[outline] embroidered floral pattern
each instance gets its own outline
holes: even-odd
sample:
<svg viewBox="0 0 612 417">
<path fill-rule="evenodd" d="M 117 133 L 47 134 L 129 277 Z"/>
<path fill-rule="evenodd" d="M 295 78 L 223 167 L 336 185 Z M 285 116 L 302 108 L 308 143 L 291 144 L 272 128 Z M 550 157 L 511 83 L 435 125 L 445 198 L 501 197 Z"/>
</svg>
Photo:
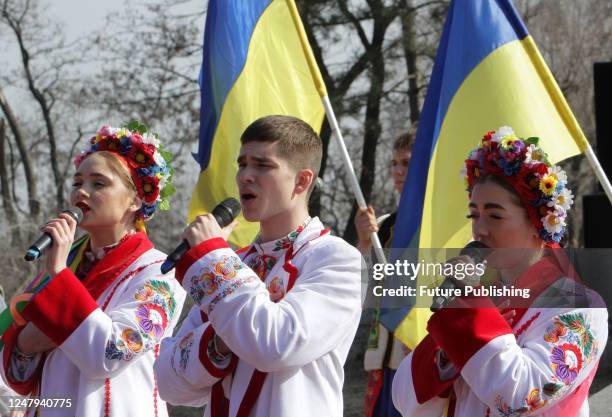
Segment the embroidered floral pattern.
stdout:
<svg viewBox="0 0 612 417">
<path fill-rule="evenodd" d="M 190 294 L 196 303 L 200 304 L 202 300 L 205 296 L 209 296 L 213 294 L 219 289 L 220 285 L 224 281 L 230 280 L 236 277 L 238 270 L 246 268 L 238 257 L 233 255 L 229 256 L 225 255 L 220 261 L 212 261 L 200 276 L 195 275 L 190 278 L 191 287 L 190 288 Z"/>
<path fill-rule="evenodd" d="M 123 341 L 120 340 L 116 342 L 111 340 L 107 344 L 105 351 L 105 355 L 106 359 L 111 360 L 118 360 L 129 361 L 134 357 L 134 353 L 129 350 Z"/>
<path fill-rule="evenodd" d="M 548 328 L 543 338 L 552 345 L 550 357 L 551 363 L 551 367 L 557 379 L 556 384 L 559 380 L 566 386 L 574 383 L 580 371 L 586 363 L 590 363 L 594 354 L 598 350 L 587 321 L 583 315 L 579 314 L 568 314 L 559 316 L 555 321 L 553 325 Z"/>
<path fill-rule="evenodd" d="M 277 258 L 267 255 L 261 255 L 256 251 L 253 256 L 249 256 L 245 261 L 248 267 L 252 269 L 260 279 L 264 280 L 267 274 L 274 266 L 276 264 Z"/>
<path fill-rule="evenodd" d="M 576 345 L 568 344 L 564 344 L 560 346 L 553 348 L 551 356 L 552 367 L 557 377 L 567 385 L 573 383 L 582 368 L 583 359 L 581 351 Z"/>
<path fill-rule="evenodd" d="M 524 401 L 525 405 L 519 408 L 514 409 L 504 402 L 501 396 L 497 396 L 496 401 L 496 408 L 499 414 L 504 417 L 517 417 L 522 415 L 528 412 L 531 412 L 543 407 L 547 404 L 548 400 L 543 400 L 540 394 L 540 389 L 532 389 Z"/>
<path fill-rule="evenodd" d="M 211 296 L 216 293 L 215 298 L 210 302 L 209 310 L 219 301 L 233 292 L 235 289 L 252 280 L 252 278 L 237 278 L 239 270 L 247 268 L 238 257 L 234 255 L 225 255 L 221 259 L 210 262 L 201 274 L 190 277 L 189 281 L 191 285 L 189 289 L 190 294 L 195 303 L 201 304 L 205 297 Z"/>
<path fill-rule="evenodd" d="M 544 340 L 550 343 L 557 343 L 559 340 L 559 338 L 565 336 L 567 333 L 567 329 L 564 325 L 559 322 L 555 322 L 547 331 L 544 336 Z"/>
<path fill-rule="evenodd" d="M 247 283 L 252 282 L 258 278 L 252 275 L 239 276 L 239 271 L 248 267 L 263 281 L 286 250 L 291 247 L 296 239 L 311 219 L 307 218 L 306 222 L 281 239 L 262 243 L 257 241 L 251 246 L 242 260 L 234 255 L 225 255 L 219 260 L 210 261 L 198 274 L 188 277 L 190 295 L 196 304 L 200 305 L 204 302 L 208 302 L 208 313 L 212 310 L 219 301 L 233 293 L 237 289 Z M 275 276 L 268 285 L 271 301 L 279 301 L 285 295 L 284 284 L 281 277 Z"/>
<path fill-rule="evenodd" d="M 179 368 L 178 372 L 184 373 L 187 367 L 192 346 L 194 342 L 194 333 L 190 332 L 185 336 L 181 339 L 178 345 L 178 349 L 180 349 L 180 353 Z"/>
<path fill-rule="evenodd" d="M 210 302 L 208 310 L 210 312 L 219 301 L 233 293 L 237 289 L 247 283 L 252 282 L 256 279 L 254 276 L 247 276 L 244 278 L 232 281 L 229 285 L 225 285 L 223 288 Z"/>
<path fill-rule="evenodd" d="M 226 280 L 236 277 L 237 271 L 244 268 L 242 261 L 236 256 L 224 256 L 221 261 L 215 262 L 212 271 L 215 275 L 224 280 Z"/>
<path fill-rule="evenodd" d="M 202 299 L 207 295 L 211 295 L 217 290 L 218 286 L 215 280 L 213 275 L 206 272 L 200 276 L 192 276 L 190 280 L 191 284 L 189 291 L 192 298 L 196 304 L 201 304 Z M 201 285 L 202 282 L 208 282 L 207 286 Z"/>
<path fill-rule="evenodd" d="M 143 304 L 136 311 L 136 318 L 139 326 L 142 331 L 143 332 L 150 337 L 160 340 L 163 335 L 165 329 L 168 323 L 168 319 L 165 310 L 161 307 L 155 304 Z"/>
<path fill-rule="evenodd" d="M 276 302 L 282 299 L 285 295 L 285 291 L 282 279 L 278 276 L 275 276 L 270 282 L 267 288 L 269 293 L 270 293 L 270 297 L 271 301 Z"/>
<path fill-rule="evenodd" d="M 279 239 L 274 242 L 274 247 L 273 251 L 279 251 L 288 249 L 293 243 L 299 234 L 305 227 L 302 225 L 295 230 L 283 238 Z"/>
<path fill-rule="evenodd" d="M 144 302 L 151 302 L 160 306 L 166 309 L 170 317 L 174 317 L 176 306 L 176 302 L 172 294 L 170 286 L 166 281 L 152 280 L 146 282 L 143 287 L 136 292 L 135 297 L 136 300 Z"/>
<path fill-rule="evenodd" d="M 123 330 L 121 337 L 121 339 L 124 343 L 131 352 L 137 353 L 141 351 L 143 347 L 143 341 L 140 333 L 130 328 Z"/>
<path fill-rule="evenodd" d="M 532 389 L 524 401 L 525 405 L 517 409 L 510 407 L 499 395 L 496 400 L 496 409 L 502 417 L 516 417 L 543 407 L 551 400 L 559 396 L 575 382 L 581 370 L 586 364 L 590 363 L 595 356 L 598 348 L 596 342 L 590 329 L 588 321 L 582 313 L 561 315 L 556 318 L 553 324 L 546 329 L 543 339 L 551 345 L 550 357 L 551 367 L 554 373 L 553 381 L 545 384 L 541 390 L 536 388 Z"/>
<path fill-rule="evenodd" d="M 167 282 L 156 280 L 149 280 L 135 292 L 134 299 L 141 302 L 134 314 L 137 328 L 126 328 L 120 335 L 117 340 L 111 340 L 106 344 L 105 357 L 110 360 L 119 360 L 130 361 L 136 354 L 153 349 L 163 336 L 169 321 L 171 321 L 176 309 L 176 302 L 172 294 L 170 286 Z"/>
</svg>

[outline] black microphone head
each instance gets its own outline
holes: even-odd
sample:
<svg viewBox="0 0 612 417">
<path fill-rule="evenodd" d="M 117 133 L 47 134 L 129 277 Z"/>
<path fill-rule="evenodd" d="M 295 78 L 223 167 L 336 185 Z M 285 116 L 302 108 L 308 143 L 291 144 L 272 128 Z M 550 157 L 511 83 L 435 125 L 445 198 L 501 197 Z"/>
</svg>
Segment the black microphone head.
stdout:
<svg viewBox="0 0 612 417">
<path fill-rule="evenodd" d="M 27 261 L 33 261 L 39 258 L 42 254 L 45 249 L 52 244 L 52 239 L 50 235 L 45 232 L 42 236 L 29 247 L 24 258 Z M 76 220 L 78 226 L 82 220 L 83 216 L 83 211 L 78 207 L 72 207 L 61 212 L 66 213 Z"/>
<path fill-rule="evenodd" d="M 491 252 L 491 248 L 482 242 L 478 241 L 472 241 L 467 244 L 460 252 L 460 256 L 463 255 L 469 256 L 475 263 L 479 263 L 483 262 L 487 255 Z"/>
<path fill-rule="evenodd" d="M 83 212 L 81 208 L 77 207 L 72 207 L 70 208 L 65 210 L 62 212 L 68 214 L 76 220 L 78 226 L 82 220 L 83 218 Z"/>
<path fill-rule="evenodd" d="M 241 206 L 238 200 L 232 197 L 231 197 L 224 200 L 220 203 L 213 209 L 211 213 L 217 221 L 220 227 L 224 227 L 228 225 L 237 217 L 241 210 Z"/>
</svg>

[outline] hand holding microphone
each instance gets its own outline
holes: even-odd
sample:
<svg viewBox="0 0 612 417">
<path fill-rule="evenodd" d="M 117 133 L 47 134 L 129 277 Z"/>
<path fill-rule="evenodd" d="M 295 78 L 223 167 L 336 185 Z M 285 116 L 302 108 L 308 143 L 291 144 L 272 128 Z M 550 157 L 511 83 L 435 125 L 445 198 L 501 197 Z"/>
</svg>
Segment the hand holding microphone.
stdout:
<svg viewBox="0 0 612 417">
<path fill-rule="evenodd" d="M 208 239 L 216 237 L 220 237 L 226 240 L 231 232 L 237 225 L 237 221 L 233 221 L 241 211 L 240 203 L 235 198 L 227 198 L 216 206 L 211 213 L 197 217 L 185 230 L 182 236 L 184 241 L 169 255 L 161 267 L 161 272 L 165 274 L 174 268 L 179 259 L 192 247 Z"/>
<path fill-rule="evenodd" d="M 466 275 L 464 279 L 460 280 L 453 277 L 447 277 L 439 288 L 440 295 L 434 297 L 430 310 L 435 312 L 441 309 L 456 297 L 447 295 L 456 289 L 468 286 L 476 286 L 480 285 L 480 280 L 481 276 L 475 275 Z M 449 263 L 466 263 L 479 264 L 483 262 L 488 254 L 490 253 L 491 249 L 483 243 L 479 241 L 472 241 L 461 250 L 459 256 L 446 262 Z"/>
<path fill-rule="evenodd" d="M 45 265 L 47 272 L 53 277 L 66 267 L 66 262 L 75 236 L 76 228 L 82 219 L 83 213 L 80 208 L 75 207 L 70 209 L 65 210 L 56 218 L 49 221 L 43 229 L 44 234 L 34 242 L 27 251 L 25 257 L 26 261 L 32 261 L 38 259 L 46 249 Z"/>
<path fill-rule="evenodd" d="M 63 219 L 73 225 L 73 232 L 72 237 L 74 237 L 74 231 L 83 218 L 83 213 L 81 209 L 77 207 L 73 207 L 65 210 L 59 215 L 59 218 L 49 221 L 43 229 L 44 233 L 29 247 L 24 258 L 27 261 L 33 261 L 37 259 L 42 255 L 43 251 L 52 245 L 54 241 L 54 237 L 48 229 L 50 225 L 56 225 L 58 220 Z"/>
</svg>

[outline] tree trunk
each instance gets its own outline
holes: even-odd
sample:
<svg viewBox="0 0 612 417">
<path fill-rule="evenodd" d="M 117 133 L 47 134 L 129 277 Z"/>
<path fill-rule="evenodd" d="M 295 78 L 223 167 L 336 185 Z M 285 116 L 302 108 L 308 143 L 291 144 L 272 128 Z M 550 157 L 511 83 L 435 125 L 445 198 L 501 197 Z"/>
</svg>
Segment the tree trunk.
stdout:
<svg viewBox="0 0 612 417">
<path fill-rule="evenodd" d="M 40 215 L 40 203 L 37 194 L 37 182 L 33 172 L 32 164 L 25 141 L 24 136 L 17 120 L 0 87 L 0 107 L 5 115 L 16 142 L 23 165 L 26 179 L 26 183 L 28 194 L 28 204 L 31 218 L 33 222 L 38 223 Z"/>
<path fill-rule="evenodd" d="M 376 47 L 381 48 L 375 53 L 370 72 L 370 86 L 368 94 L 364 124 L 365 128 L 361 164 L 361 172 L 359 184 L 366 202 L 370 201 L 371 196 L 374 183 L 374 177 L 376 169 L 376 151 L 378 143 L 382 130 L 380 122 L 380 106 L 384 91 L 385 71 L 384 62 L 382 54 L 382 43 Z M 357 239 L 356 230 L 354 226 L 354 219 L 357 209 L 357 205 L 355 201 L 344 234 L 344 239 L 351 243 L 355 243 Z"/>
<path fill-rule="evenodd" d="M 0 183 L 3 207 L 5 212 L 11 236 L 11 246 L 16 247 L 21 247 L 21 237 L 19 231 L 19 224 L 16 212 L 11 199 L 9 180 L 5 154 L 5 141 L 6 137 L 5 124 L 5 119 L 0 119 Z"/>
<path fill-rule="evenodd" d="M 408 92 L 409 99 L 410 119 L 413 125 L 419 120 L 420 114 L 420 109 L 418 97 L 418 74 L 417 65 L 416 40 L 414 14 L 415 12 L 412 7 L 412 0 L 404 0 L 404 8 L 401 15 L 402 33 L 402 41 L 407 68 L 408 82 L 409 87 Z"/>
<path fill-rule="evenodd" d="M 56 210 L 61 210 L 64 204 L 63 189 L 64 178 L 62 175 L 59 165 L 54 127 L 51 117 L 51 110 L 52 104 L 48 103 L 46 98 L 42 91 L 35 86 L 35 79 L 30 68 L 30 55 L 24 44 L 22 34 L 19 26 L 11 24 L 11 27 L 18 41 L 22 58 L 22 62 L 29 90 L 39 105 L 45 122 L 49 143 L 50 155 L 50 159 L 56 190 Z"/>
</svg>

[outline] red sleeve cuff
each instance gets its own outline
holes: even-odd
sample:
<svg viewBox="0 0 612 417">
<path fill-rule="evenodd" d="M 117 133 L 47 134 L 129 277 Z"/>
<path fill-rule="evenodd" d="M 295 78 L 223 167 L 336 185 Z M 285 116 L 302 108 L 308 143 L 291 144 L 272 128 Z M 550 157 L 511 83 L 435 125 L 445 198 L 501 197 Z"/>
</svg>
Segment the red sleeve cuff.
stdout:
<svg viewBox="0 0 612 417">
<path fill-rule="evenodd" d="M 48 283 L 26 306 L 22 313 L 23 317 L 27 319 L 33 323 L 58 346 L 62 344 L 76 329 L 98 306 L 96 302 L 71 270 L 65 268 Z"/>
<path fill-rule="evenodd" d="M 182 284 L 184 276 L 188 269 L 196 262 L 210 252 L 222 248 L 229 248 L 229 246 L 225 240 L 221 238 L 213 238 L 202 242 L 191 249 L 180 258 L 176 265 L 175 278 Z"/>
<path fill-rule="evenodd" d="M 11 364 L 11 356 L 16 345 L 18 337 L 24 327 L 16 327 L 16 325 L 12 325 L 4 334 L 2 337 L 4 343 L 2 363 L 8 384 L 12 390 L 21 395 L 28 395 L 37 388 L 44 363 L 45 356 L 41 359 L 36 370 L 32 375 L 29 380 L 22 382 L 17 381 L 12 378 L 9 371 Z"/>
<path fill-rule="evenodd" d="M 464 299 L 454 299 L 452 308 L 444 308 L 436 313 L 430 318 L 427 328 L 429 333 L 458 369 L 461 369 L 474 354 L 493 339 L 506 334 L 512 334 L 512 330 L 489 298 L 476 298 Z"/>
<path fill-rule="evenodd" d="M 435 397 L 447 397 L 449 389 L 457 378 L 441 381 L 439 371 L 436 361 L 436 353 L 440 348 L 429 334 L 421 341 L 412 354 L 412 379 L 417 400 L 421 405 Z"/>
<path fill-rule="evenodd" d="M 213 377 L 218 378 L 222 378 L 232 372 L 236 364 L 237 360 L 236 355 L 232 355 L 230 363 L 226 368 L 222 369 L 215 366 L 210 359 L 208 355 L 208 345 L 211 340 L 215 334 L 213 327 L 209 325 L 202 336 L 200 341 L 199 352 L 199 357 L 201 362 L 205 368 Z"/>
</svg>

